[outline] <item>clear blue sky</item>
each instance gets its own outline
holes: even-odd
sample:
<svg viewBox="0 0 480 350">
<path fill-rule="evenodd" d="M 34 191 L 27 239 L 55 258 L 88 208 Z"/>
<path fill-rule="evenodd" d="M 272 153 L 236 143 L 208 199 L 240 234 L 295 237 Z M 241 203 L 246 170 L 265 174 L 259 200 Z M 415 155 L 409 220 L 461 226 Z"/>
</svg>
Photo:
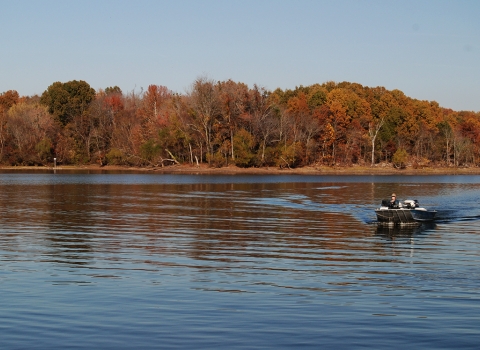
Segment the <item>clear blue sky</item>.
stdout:
<svg viewBox="0 0 480 350">
<path fill-rule="evenodd" d="M 480 111 L 480 0 L 331 0 L 327 1 L 291 0 L 179 0 L 175 1 L 119 0 L 0 1 L 0 45 L 1 49 L 0 80 L 0 93 L 13 89 L 24 95 L 40 94 L 56 81 L 84 80 L 96 89 L 118 85 L 124 92 L 145 89 L 151 84 L 164 85 L 175 92 L 184 93 L 197 77 L 204 76 L 217 80 L 231 79 L 251 86 L 255 83 L 270 90 L 334 81 L 356 82 L 366 86 L 383 86 L 388 89 L 400 89 L 408 96 L 423 100 L 435 100 L 443 107 L 459 110 Z"/>
</svg>

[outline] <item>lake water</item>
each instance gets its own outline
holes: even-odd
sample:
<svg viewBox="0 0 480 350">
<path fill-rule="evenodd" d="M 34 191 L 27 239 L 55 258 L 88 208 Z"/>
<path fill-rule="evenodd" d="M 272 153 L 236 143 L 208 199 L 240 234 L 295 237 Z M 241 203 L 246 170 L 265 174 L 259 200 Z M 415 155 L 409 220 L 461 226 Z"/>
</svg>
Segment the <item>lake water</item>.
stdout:
<svg viewBox="0 0 480 350">
<path fill-rule="evenodd" d="M 142 174 L 39 173 L 2 172 L 0 178 L 0 349 L 282 349 L 356 348 L 375 349 L 479 349 L 480 338 L 480 176 L 209 176 Z M 421 205 L 439 211 L 436 224 L 412 228 L 383 228 L 376 225 L 374 209 L 394 191 L 400 199 L 418 199 Z"/>
</svg>

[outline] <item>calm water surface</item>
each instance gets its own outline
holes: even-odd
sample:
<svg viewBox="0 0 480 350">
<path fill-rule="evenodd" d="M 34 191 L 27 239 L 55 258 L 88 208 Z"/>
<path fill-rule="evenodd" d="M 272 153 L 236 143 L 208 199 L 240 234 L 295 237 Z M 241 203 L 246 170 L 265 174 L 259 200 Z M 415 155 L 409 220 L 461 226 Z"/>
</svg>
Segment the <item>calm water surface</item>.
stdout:
<svg viewBox="0 0 480 350">
<path fill-rule="evenodd" d="M 480 342 L 480 176 L 212 176 L 133 174 L 48 174 L 0 173 L 0 349 L 150 349 L 173 348 L 191 349 L 368 348 L 477 349 Z M 421 205 L 439 210 L 439 219 L 434 225 L 400 229 L 377 227 L 373 209 L 394 190 L 401 199 L 418 199 Z"/>
</svg>

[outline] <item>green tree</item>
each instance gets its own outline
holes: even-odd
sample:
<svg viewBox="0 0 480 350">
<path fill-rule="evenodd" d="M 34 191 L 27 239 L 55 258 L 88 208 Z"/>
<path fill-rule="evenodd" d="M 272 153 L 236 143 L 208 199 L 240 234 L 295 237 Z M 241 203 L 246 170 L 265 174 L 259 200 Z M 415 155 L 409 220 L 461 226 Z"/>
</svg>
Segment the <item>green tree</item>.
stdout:
<svg viewBox="0 0 480 350">
<path fill-rule="evenodd" d="M 152 165 L 156 165 L 157 159 L 159 156 L 161 152 L 160 146 L 153 140 L 148 140 L 148 141 L 144 143 L 141 147 L 141 154 L 142 158 Z"/>
<path fill-rule="evenodd" d="M 408 160 L 408 154 L 406 150 L 402 148 L 401 148 L 397 150 L 393 156 L 392 161 L 395 166 L 402 169 L 406 167 L 406 164 Z"/>
<path fill-rule="evenodd" d="M 255 142 L 253 136 L 249 132 L 244 129 L 240 129 L 237 133 L 234 138 L 234 147 L 236 156 L 235 161 L 235 165 L 242 167 L 248 167 L 253 165 L 253 161 L 255 156 L 253 149 Z"/>
<path fill-rule="evenodd" d="M 39 158 L 41 162 L 46 163 L 49 161 L 52 155 L 53 147 L 53 145 L 50 139 L 51 138 L 45 137 L 36 144 L 35 148 L 37 152 Z"/>
<path fill-rule="evenodd" d="M 60 122 L 64 126 L 73 120 L 77 116 L 81 115 L 88 107 L 95 97 L 95 91 L 89 84 L 84 81 L 78 81 L 74 80 L 66 83 L 56 82 L 49 86 L 47 90 L 42 95 L 40 101 L 43 105 L 47 106 L 49 113 L 53 114 Z"/>
<path fill-rule="evenodd" d="M 117 94 L 121 95 L 122 94 L 122 90 L 117 86 L 113 86 L 115 87 L 109 87 L 105 88 L 105 94 L 108 95 L 113 94 Z"/>
</svg>

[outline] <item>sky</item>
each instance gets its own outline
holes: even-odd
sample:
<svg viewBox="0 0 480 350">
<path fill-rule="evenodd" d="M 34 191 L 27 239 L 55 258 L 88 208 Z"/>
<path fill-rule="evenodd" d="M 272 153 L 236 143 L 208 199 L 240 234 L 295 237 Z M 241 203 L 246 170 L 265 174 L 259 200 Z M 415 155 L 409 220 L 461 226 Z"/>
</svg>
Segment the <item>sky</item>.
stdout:
<svg viewBox="0 0 480 350">
<path fill-rule="evenodd" d="M 134 91 L 139 93 L 152 84 L 165 86 L 174 92 L 186 93 L 198 77 L 205 77 L 217 81 L 231 80 L 244 83 L 251 87 L 255 84 L 272 91 L 277 88 L 286 89 L 326 82 L 354 82 L 368 87 L 382 86 L 389 90 L 398 89 L 410 97 L 421 100 L 436 101 L 444 108 L 480 112 L 480 0 L 200 0 L 129 0 L 41 0 L 0 0 L 0 93 L 13 89 L 23 96 L 41 95 L 52 83 L 83 80 L 96 90 L 118 85 L 124 93 Z"/>
</svg>

